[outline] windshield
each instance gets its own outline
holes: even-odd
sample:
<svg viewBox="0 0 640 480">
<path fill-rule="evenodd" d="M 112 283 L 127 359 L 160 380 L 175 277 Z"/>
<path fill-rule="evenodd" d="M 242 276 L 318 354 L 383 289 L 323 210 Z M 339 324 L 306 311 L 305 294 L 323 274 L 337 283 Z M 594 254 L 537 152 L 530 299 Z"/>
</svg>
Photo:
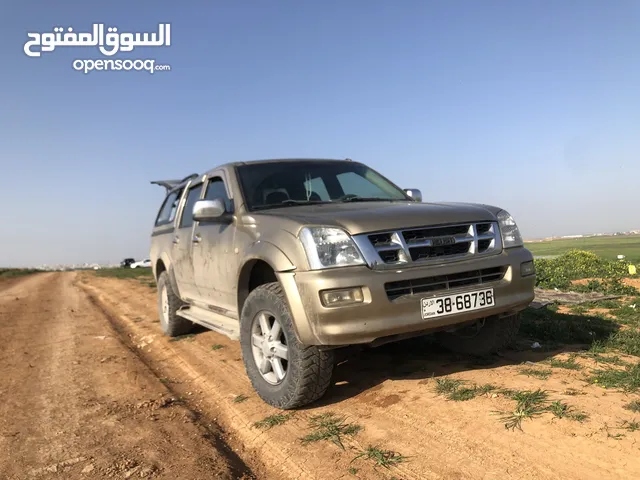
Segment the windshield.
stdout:
<svg viewBox="0 0 640 480">
<path fill-rule="evenodd" d="M 403 191 L 366 165 L 347 161 L 285 161 L 248 164 L 237 167 L 238 176 L 245 198 L 249 210 L 284 207 L 305 204 L 363 201 L 405 201 L 410 200 Z"/>
</svg>

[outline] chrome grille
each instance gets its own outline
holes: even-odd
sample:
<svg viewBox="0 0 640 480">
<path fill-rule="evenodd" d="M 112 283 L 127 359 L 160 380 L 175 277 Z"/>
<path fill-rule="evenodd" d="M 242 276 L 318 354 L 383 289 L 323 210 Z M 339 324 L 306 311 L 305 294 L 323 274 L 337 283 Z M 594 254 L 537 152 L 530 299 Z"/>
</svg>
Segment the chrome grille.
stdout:
<svg viewBox="0 0 640 480">
<path fill-rule="evenodd" d="M 506 272 L 506 267 L 489 268 L 469 271 L 446 275 L 433 276 L 401 281 L 390 282 L 385 284 L 385 290 L 388 297 L 391 301 L 403 296 L 420 294 L 452 289 L 465 286 L 484 284 L 501 280 Z"/>
<path fill-rule="evenodd" d="M 354 238 L 370 266 L 397 266 L 409 264 L 420 264 L 432 261 L 438 261 L 498 253 L 502 250 L 501 236 L 497 222 L 479 222 L 471 223 L 415 228 L 357 235 Z"/>
</svg>

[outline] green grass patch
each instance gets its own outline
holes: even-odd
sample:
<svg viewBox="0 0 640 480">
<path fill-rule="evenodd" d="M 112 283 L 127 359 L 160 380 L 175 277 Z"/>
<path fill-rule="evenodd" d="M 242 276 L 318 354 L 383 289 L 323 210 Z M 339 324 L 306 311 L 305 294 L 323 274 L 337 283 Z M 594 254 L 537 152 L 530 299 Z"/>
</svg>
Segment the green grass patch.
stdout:
<svg viewBox="0 0 640 480">
<path fill-rule="evenodd" d="M 583 412 L 572 412 L 567 416 L 571 419 L 578 422 L 582 422 L 587 421 L 589 417 L 587 413 Z"/>
<path fill-rule="evenodd" d="M 520 332 L 524 336 L 536 340 L 542 343 L 569 344 L 591 344 L 597 340 L 605 341 L 620 327 L 611 319 L 594 316 L 588 316 L 569 314 L 561 314 L 549 308 L 542 308 L 537 310 L 528 308 L 522 312 Z"/>
<path fill-rule="evenodd" d="M 522 430 L 522 421 L 525 419 L 532 419 L 541 415 L 547 410 L 549 403 L 547 392 L 540 389 L 533 391 L 525 391 L 503 390 L 503 394 L 516 401 L 516 405 L 513 411 L 508 413 L 502 412 L 497 412 L 502 415 L 501 419 L 504 423 L 505 428 L 511 430 L 517 429 Z"/>
<path fill-rule="evenodd" d="M 535 258 L 536 276 L 536 286 L 549 289 L 569 290 L 589 292 L 594 291 L 610 294 L 629 295 L 637 295 L 638 291 L 634 288 L 622 284 L 621 279 L 629 275 L 629 263 L 602 257 L 591 251 L 572 249 L 555 258 Z M 590 281 L 585 285 L 572 285 L 572 280 L 583 279 L 585 278 L 600 279 Z M 637 247 L 640 254 L 640 240 Z"/>
<path fill-rule="evenodd" d="M 582 368 L 580 364 L 579 365 L 572 356 L 570 359 L 564 360 L 554 358 L 550 359 L 546 362 L 550 367 L 555 368 L 559 368 L 571 370 L 579 370 Z"/>
<path fill-rule="evenodd" d="M 619 254 L 625 255 L 628 261 L 636 264 L 640 263 L 640 236 L 636 235 L 631 235 L 627 236 L 605 236 L 581 238 L 563 239 L 541 242 L 527 242 L 526 247 L 536 256 L 544 256 L 561 255 L 573 250 L 579 250 L 591 252 L 606 259 L 615 261 Z"/>
<path fill-rule="evenodd" d="M 622 422 L 621 427 L 631 432 L 634 432 L 640 430 L 640 422 L 633 420 L 635 421 L 626 421 L 626 420 Z"/>
<path fill-rule="evenodd" d="M 303 445 L 320 441 L 329 441 L 344 450 L 344 446 L 342 440 L 343 436 L 352 436 L 358 433 L 362 428 L 360 425 L 346 422 L 345 416 L 339 416 L 332 412 L 328 412 L 318 415 L 312 416 L 309 420 L 309 427 L 314 431 L 304 436 L 301 440 Z"/>
<path fill-rule="evenodd" d="M 462 380 L 444 378 L 436 379 L 436 385 L 435 390 L 437 394 L 445 396 L 448 400 L 457 401 L 465 401 L 470 400 L 480 395 L 486 394 L 497 389 L 497 387 L 491 384 L 465 386 L 466 382 Z"/>
<path fill-rule="evenodd" d="M 640 388 L 640 363 L 627 366 L 624 370 L 616 369 L 609 369 L 595 370 L 589 380 L 592 383 L 597 384 L 605 388 L 614 388 L 629 392 L 637 392 Z"/>
<path fill-rule="evenodd" d="M 437 378 L 436 381 L 436 387 L 435 389 L 437 394 L 442 395 L 447 395 L 453 392 L 459 388 L 465 381 L 455 379 L 443 378 Z"/>
<path fill-rule="evenodd" d="M 551 413 L 557 418 L 565 418 L 576 421 L 581 422 L 585 421 L 588 417 L 587 413 L 575 411 L 573 407 L 561 401 L 552 401 L 546 409 Z"/>
<path fill-rule="evenodd" d="M 525 375 L 530 377 L 534 377 L 539 379 L 544 380 L 548 379 L 551 375 L 552 371 L 548 369 L 526 368 L 521 368 L 518 373 L 521 375 Z"/>
<path fill-rule="evenodd" d="M 621 307 L 621 303 L 617 300 L 610 299 L 608 300 L 600 300 L 586 303 L 582 305 L 589 309 L 596 308 L 616 309 Z"/>
<path fill-rule="evenodd" d="M 374 446 L 369 446 L 355 457 L 352 461 L 362 458 L 373 461 L 377 466 L 381 466 L 388 469 L 389 467 L 406 461 L 407 457 L 390 450 L 384 450 Z"/>
<path fill-rule="evenodd" d="M 266 417 L 259 421 L 254 423 L 254 427 L 265 430 L 267 430 L 285 423 L 294 416 L 294 412 L 286 414 L 276 414 Z"/>
<path fill-rule="evenodd" d="M 139 279 L 141 278 L 146 279 L 152 279 L 153 277 L 152 268 L 137 268 L 133 269 L 129 268 L 110 268 L 108 269 L 102 269 L 94 271 L 96 276 L 101 277 L 110 277 L 126 279 L 126 278 Z"/>
<path fill-rule="evenodd" d="M 40 270 L 34 269 L 30 269 L 8 268 L 0 268 L 0 278 L 11 278 L 24 276 L 29 275 L 40 272 Z"/>
<path fill-rule="evenodd" d="M 607 364 L 621 366 L 625 366 L 629 365 L 627 362 L 623 361 L 620 357 L 616 355 L 608 356 L 603 355 L 602 353 L 589 351 L 584 353 L 583 356 L 590 358 L 596 362 L 602 364 Z M 602 348 L 605 350 L 605 347 Z"/>
<path fill-rule="evenodd" d="M 575 305 L 571 305 L 569 308 L 572 314 L 581 315 L 585 315 L 587 314 L 589 310 L 587 307 L 582 304 L 579 304 Z"/>
<path fill-rule="evenodd" d="M 245 395 L 241 394 L 235 397 L 234 396 L 233 403 L 241 403 L 249 399 L 247 398 L 250 398 Z"/>
<path fill-rule="evenodd" d="M 633 401 L 628 403 L 623 406 L 623 408 L 624 408 L 631 411 L 635 413 L 640 413 L 640 400 L 635 400 Z"/>
<path fill-rule="evenodd" d="M 174 337 L 169 339 L 169 342 L 175 342 L 183 340 L 188 339 L 191 341 L 193 341 L 195 336 L 195 334 L 191 333 L 192 334 L 187 334 Z"/>
<path fill-rule="evenodd" d="M 607 342 L 607 346 L 608 348 L 617 350 L 625 354 L 637 356 L 640 356 L 640 330 L 633 328 L 629 328 L 622 330 L 620 330 L 611 335 Z"/>
<path fill-rule="evenodd" d="M 224 345 L 217 344 L 213 344 L 211 348 L 212 351 L 216 351 L 224 348 Z"/>
<path fill-rule="evenodd" d="M 564 418 L 570 413 L 571 407 L 567 404 L 561 401 L 554 401 L 549 405 L 548 410 L 550 412 L 557 418 Z"/>
<path fill-rule="evenodd" d="M 636 303 L 621 306 L 616 309 L 611 309 L 610 314 L 614 316 L 618 322 L 623 324 L 640 326 L 640 302 Z"/>
</svg>

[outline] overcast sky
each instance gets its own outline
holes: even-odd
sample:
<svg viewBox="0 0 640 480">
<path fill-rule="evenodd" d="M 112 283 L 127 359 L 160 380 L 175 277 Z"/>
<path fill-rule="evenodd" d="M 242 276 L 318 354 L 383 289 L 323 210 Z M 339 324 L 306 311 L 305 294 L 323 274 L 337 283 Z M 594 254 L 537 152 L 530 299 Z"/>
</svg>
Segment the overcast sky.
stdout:
<svg viewBox="0 0 640 480">
<path fill-rule="evenodd" d="M 152 179 L 180 177 L 230 161 L 277 157 L 349 157 L 368 164 L 404 187 L 421 188 L 426 201 L 466 201 L 496 204 L 512 212 L 526 238 L 640 228 L 640 3 L 636 1 L 411 1 L 393 2 L 377 0 L 290 2 L 189 2 L 162 1 L 64 2 L 4 2 L 0 16 L 0 194 L 5 206 L 0 238 L 0 265 L 25 266 L 46 263 L 109 262 L 148 256 L 150 229 L 164 190 L 148 183 Z M 154 32 L 162 21 L 171 23 L 171 47 L 145 47 L 110 58 L 152 59 L 171 66 L 171 72 L 77 72 L 72 67 L 73 60 L 104 58 L 95 47 L 60 47 L 39 57 L 27 57 L 23 50 L 29 32 L 52 32 L 54 27 L 73 27 L 76 32 L 90 32 L 93 21 L 116 27 L 122 32 Z"/>
</svg>

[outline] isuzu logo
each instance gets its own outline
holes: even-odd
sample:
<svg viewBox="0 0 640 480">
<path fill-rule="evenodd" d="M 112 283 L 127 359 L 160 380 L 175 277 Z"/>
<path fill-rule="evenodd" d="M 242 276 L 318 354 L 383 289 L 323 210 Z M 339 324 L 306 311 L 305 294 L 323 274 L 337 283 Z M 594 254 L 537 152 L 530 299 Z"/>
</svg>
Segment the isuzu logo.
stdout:
<svg viewBox="0 0 640 480">
<path fill-rule="evenodd" d="M 449 236 L 442 236 L 444 237 L 440 237 L 432 238 L 431 241 L 432 245 L 435 246 L 442 246 L 451 245 L 456 243 L 455 237 Z"/>
</svg>

